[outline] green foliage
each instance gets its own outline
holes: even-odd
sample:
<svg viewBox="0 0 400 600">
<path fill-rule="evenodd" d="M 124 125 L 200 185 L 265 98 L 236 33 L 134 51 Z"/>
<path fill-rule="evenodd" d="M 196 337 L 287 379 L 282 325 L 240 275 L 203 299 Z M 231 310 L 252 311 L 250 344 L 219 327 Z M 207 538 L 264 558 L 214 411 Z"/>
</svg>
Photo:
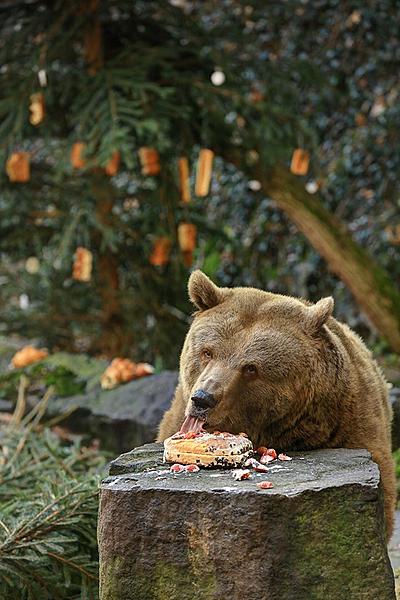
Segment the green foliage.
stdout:
<svg viewBox="0 0 400 600">
<path fill-rule="evenodd" d="M 400 277 L 400 262 L 384 226 L 398 223 L 399 132 L 395 125 L 399 116 L 397 71 L 399 15 L 390 0 L 356 6 L 350 1 L 321 0 L 310 3 L 225 0 L 219 3 L 206 0 L 172 4 L 161 0 L 100 2 L 104 66 L 93 74 L 88 73 L 83 41 L 94 16 L 80 9 L 82 2 L 36 2 L 0 6 L 0 132 L 2 160 L 15 150 L 30 150 L 33 176 L 28 184 L 10 184 L 3 169 L 0 174 L 0 319 L 3 331 L 41 338 L 50 348 L 113 353 L 107 343 L 115 335 L 119 353 L 175 368 L 190 309 L 185 292 L 188 270 L 182 263 L 176 233 L 178 223 L 184 220 L 197 224 L 199 237 L 194 266 L 202 267 L 222 285 L 249 284 L 313 299 L 334 292 L 338 315 L 369 336 L 369 326 L 359 316 L 345 288 L 270 200 L 250 187 L 240 168 L 216 160 L 211 196 L 196 199 L 188 206 L 180 205 L 176 163 L 181 154 L 190 158 L 193 184 L 198 148 L 208 146 L 225 156 L 238 151 L 244 168 L 257 154 L 265 168 L 280 163 L 288 165 L 293 148 L 300 145 L 311 151 L 311 170 L 303 183 L 318 181 L 323 204 L 347 224 L 358 244 L 367 247 L 397 282 Z M 79 244 L 94 252 L 94 278 L 88 285 L 71 279 L 72 254 Z M 162 171 L 157 177 L 142 176 L 136 150 L 145 144 L 159 149 Z M 173 241 L 171 261 L 166 267 L 152 267 L 148 261 L 155 237 L 166 234 Z M 103 257 L 116 261 L 119 280 L 114 312 L 109 310 Z M 45 95 L 46 119 L 36 128 L 29 123 L 29 95 L 39 90 Z M 69 158 L 71 146 L 77 139 L 86 142 L 86 168 L 73 171 Z M 100 170 L 117 149 L 123 161 L 118 175 L 109 179 Z M 38 274 L 25 272 L 26 257 L 37 256 L 41 264 Z M 215 87 L 209 78 L 215 69 L 224 71 L 225 83 Z M 112 207 L 105 220 L 98 208 L 104 198 L 112 199 Z M 46 69 L 48 85 L 41 89 L 37 75 L 39 69 Z M 28 295 L 29 306 L 21 309 L 20 293 Z"/>
<path fill-rule="evenodd" d="M 396 477 L 399 481 L 400 479 L 400 448 L 393 453 L 393 457 L 395 462 L 395 467 Z"/>
<path fill-rule="evenodd" d="M 41 361 L 20 369 L 14 369 L 0 374 L 0 398 L 9 399 L 16 396 L 22 374 L 28 379 L 31 393 L 36 393 L 52 386 L 56 395 L 62 397 L 71 396 L 91 390 L 94 386 L 99 385 L 99 379 L 107 365 L 107 361 L 91 358 L 84 355 L 71 355 L 61 352 L 50 355 Z"/>
<path fill-rule="evenodd" d="M 400 449 L 397 449 L 393 454 L 392 453 L 395 465 L 395 470 L 397 485 L 397 491 L 398 499 L 397 503 L 399 509 L 400 498 L 399 494 L 400 490 Z"/>
<path fill-rule="evenodd" d="M 97 599 L 98 573 L 96 538 L 96 528 L 98 497 L 97 487 L 100 475 L 105 463 L 104 456 L 97 451 L 81 447 L 78 442 L 66 445 L 51 431 L 43 427 L 38 428 L 38 417 L 45 407 L 40 405 L 20 423 L 13 421 L 7 426 L 1 426 L 0 487 L 0 589 L 2 598 L 18 598 L 18 600 Z"/>
<path fill-rule="evenodd" d="M 108 360 L 95 359 L 83 354 L 76 354 L 72 355 L 64 352 L 59 352 L 49 356 L 43 361 L 46 366 L 55 368 L 56 369 L 63 369 L 68 372 L 73 374 L 84 386 L 86 391 L 90 391 L 97 383 L 98 386 L 100 377 L 108 365 Z"/>
</svg>

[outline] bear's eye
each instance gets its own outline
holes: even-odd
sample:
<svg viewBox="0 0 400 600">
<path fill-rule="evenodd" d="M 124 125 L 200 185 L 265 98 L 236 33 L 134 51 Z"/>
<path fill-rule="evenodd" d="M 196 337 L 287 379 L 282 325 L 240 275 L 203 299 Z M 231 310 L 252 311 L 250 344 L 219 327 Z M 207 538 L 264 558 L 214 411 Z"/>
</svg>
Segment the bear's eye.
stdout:
<svg viewBox="0 0 400 600">
<path fill-rule="evenodd" d="M 253 364 L 248 364 L 244 366 L 243 369 L 244 374 L 249 375 L 253 375 L 257 374 L 257 367 Z"/>
<path fill-rule="evenodd" d="M 212 352 L 210 350 L 206 349 L 202 351 L 202 358 L 206 360 L 210 360 L 212 357 Z"/>
</svg>

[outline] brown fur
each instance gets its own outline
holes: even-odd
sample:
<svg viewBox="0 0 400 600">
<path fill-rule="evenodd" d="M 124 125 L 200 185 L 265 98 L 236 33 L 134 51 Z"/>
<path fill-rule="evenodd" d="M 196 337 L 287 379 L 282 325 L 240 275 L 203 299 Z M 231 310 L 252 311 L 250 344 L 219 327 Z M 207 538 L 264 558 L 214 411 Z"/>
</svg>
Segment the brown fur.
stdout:
<svg viewBox="0 0 400 600">
<path fill-rule="evenodd" d="M 189 297 L 199 309 L 189 330 L 182 351 L 180 365 L 180 381 L 171 407 L 165 414 L 160 426 L 158 439 L 162 440 L 179 430 L 186 414 L 194 414 L 191 397 L 196 389 L 203 389 L 213 394 L 218 401 L 216 407 L 209 411 L 205 428 L 236 433 L 245 431 L 256 446 L 264 445 L 287 451 L 342 447 L 368 449 L 380 468 L 385 500 L 385 512 L 388 538 L 392 534 L 396 493 L 394 471 L 391 453 L 391 414 L 386 383 L 379 368 L 360 338 L 346 326 L 332 318 L 333 298 L 326 298 L 313 305 L 305 301 L 252 288 L 218 288 L 199 270 L 191 275 L 189 282 Z M 246 371 L 245 365 L 256 366 L 256 373 Z"/>
</svg>

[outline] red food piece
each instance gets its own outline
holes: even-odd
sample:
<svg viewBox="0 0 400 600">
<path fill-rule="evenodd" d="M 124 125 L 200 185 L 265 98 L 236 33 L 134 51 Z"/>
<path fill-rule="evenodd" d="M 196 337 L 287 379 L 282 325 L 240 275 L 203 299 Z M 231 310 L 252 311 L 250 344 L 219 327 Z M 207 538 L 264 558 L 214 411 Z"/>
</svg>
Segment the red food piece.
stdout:
<svg viewBox="0 0 400 600">
<path fill-rule="evenodd" d="M 179 473 L 185 471 L 185 467 L 183 465 L 179 464 L 173 464 L 170 468 L 170 472 L 173 473 Z"/>
<path fill-rule="evenodd" d="M 264 473 L 268 471 L 268 467 L 267 467 L 263 464 L 260 463 L 260 462 L 253 458 L 249 458 L 244 464 L 245 467 L 249 467 L 253 468 L 256 472 L 264 472 Z"/>
<path fill-rule="evenodd" d="M 275 449 L 271 448 L 272 449 L 267 449 L 266 455 L 267 454 L 271 456 L 275 459 L 277 458 L 277 451 L 276 453 Z"/>
<path fill-rule="evenodd" d="M 266 453 L 261 456 L 260 461 L 261 464 L 267 464 L 272 461 L 275 460 L 275 457 L 267 453 Z"/>
<path fill-rule="evenodd" d="M 254 470 L 257 472 L 264 472 L 264 473 L 268 471 L 268 467 L 265 465 L 261 463 L 256 464 L 258 465 L 253 465 Z"/>
<path fill-rule="evenodd" d="M 236 481 L 246 480 L 251 478 L 251 474 L 250 470 L 241 469 L 237 469 L 232 472 L 232 476 Z"/>
<path fill-rule="evenodd" d="M 274 448 L 269 448 L 262 446 L 257 449 L 257 453 L 261 455 L 262 456 L 266 454 L 270 456 L 274 459 L 278 458 L 277 457 L 277 453 Z"/>
<path fill-rule="evenodd" d="M 259 489 L 269 489 L 273 488 L 273 486 L 272 482 L 268 481 L 263 481 L 256 484 Z"/>
<path fill-rule="evenodd" d="M 195 464 L 190 464 L 185 467 L 185 471 L 192 473 L 200 471 L 200 468 Z"/>
<path fill-rule="evenodd" d="M 278 459 L 282 461 L 291 461 L 292 459 L 292 457 L 290 457 L 283 453 L 281 453 L 278 455 Z"/>
<path fill-rule="evenodd" d="M 197 433 L 193 431 L 189 431 L 184 435 L 184 439 L 193 439 L 197 437 Z"/>
</svg>

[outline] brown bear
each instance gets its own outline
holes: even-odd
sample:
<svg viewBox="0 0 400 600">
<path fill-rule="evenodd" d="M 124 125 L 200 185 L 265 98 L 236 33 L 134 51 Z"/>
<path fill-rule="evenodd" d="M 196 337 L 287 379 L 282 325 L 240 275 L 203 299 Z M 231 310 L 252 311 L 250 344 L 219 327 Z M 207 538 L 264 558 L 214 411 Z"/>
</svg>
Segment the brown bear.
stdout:
<svg viewBox="0 0 400 600">
<path fill-rule="evenodd" d="M 332 318 L 333 300 L 330 296 L 312 304 L 307 301 L 251 288 L 218 288 L 202 271 L 194 271 L 189 280 L 189 297 L 198 309 L 184 343 L 180 363 L 180 379 L 171 408 L 166 412 L 160 425 L 158 440 L 162 441 L 179 430 L 200 429 L 226 431 L 233 433 L 246 432 L 256 447 L 262 445 L 284 450 L 307 450 L 321 448 L 367 448 L 380 468 L 384 494 L 387 536 L 392 535 L 396 494 L 394 467 L 391 455 L 391 411 L 388 399 L 388 387 L 379 368 L 361 339 L 345 325 Z"/>
</svg>

